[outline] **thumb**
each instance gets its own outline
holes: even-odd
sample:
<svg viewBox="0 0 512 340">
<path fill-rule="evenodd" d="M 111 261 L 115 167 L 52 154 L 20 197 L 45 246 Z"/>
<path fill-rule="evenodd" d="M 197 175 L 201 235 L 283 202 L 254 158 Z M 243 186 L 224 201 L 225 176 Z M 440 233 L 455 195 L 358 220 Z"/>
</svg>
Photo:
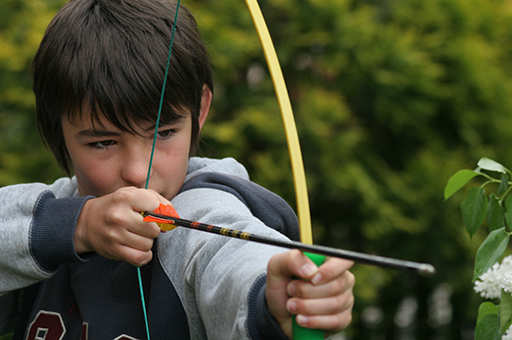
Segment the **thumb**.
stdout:
<svg viewBox="0 0 512 340">
<path fill-rule="evenodd" d="M 270 280 L 277 281 L 289 280 L 294 277 L 305 279 L 310 279 L 318 272 L 318 268 L 308 257 L 298 250 L 292 250 L 287 252 L 278 254 L 272 257 L 268 266 L 268 276 Z"/>
</svg>

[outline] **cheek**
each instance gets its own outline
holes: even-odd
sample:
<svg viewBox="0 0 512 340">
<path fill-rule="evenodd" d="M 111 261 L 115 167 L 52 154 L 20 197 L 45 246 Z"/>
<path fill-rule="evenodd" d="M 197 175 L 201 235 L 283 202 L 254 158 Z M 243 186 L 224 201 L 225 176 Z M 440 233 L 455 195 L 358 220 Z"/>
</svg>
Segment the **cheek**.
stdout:
<svg viewBox="0 0 512 340">
<path fill-rule="evenodd" d="M 164 197 L 171 199 L 176 195 L 183 184 L 183 182 L 187 173 L 189 154 L 189 144 L 186 144 L 178 148 L 174 148 L 171 150 L 166 150 L 158 160 L 154 171 L 158 172 L 158 176 L 161 180 L 163 188 L 160 191 Z"/>
<path fill-rule="evenodd" d="M 104 163 L 84 160 L 83 162 L 73 162 L 73 166 L 77 180 L 79 190 L 81 195 L 91 195 L 98 197 L 105 195 L 114 191 L 119 180 L 119 175 L 115 174 L 115 170 Z"/>
</svg>

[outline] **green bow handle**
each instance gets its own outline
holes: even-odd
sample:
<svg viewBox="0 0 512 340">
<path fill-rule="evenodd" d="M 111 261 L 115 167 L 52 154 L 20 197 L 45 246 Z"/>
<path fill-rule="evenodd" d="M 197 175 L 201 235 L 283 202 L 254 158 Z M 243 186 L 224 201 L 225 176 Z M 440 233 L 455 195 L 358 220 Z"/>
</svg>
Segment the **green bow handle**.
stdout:
<svg viewBox="0 0 512 340">
<path fill-rule="evenodd" d="M 292 328 L 293 340 L 323 340 L 325 336 L 325 330 L 311 329 L 302 327 L 297 324 L 294 315 L 293 319 Z M 326 256 L 317 254 L 309 253 L 305 252 L 304 254 L 310 258 L 318 267 L 325 262 Z"/>
</svg>

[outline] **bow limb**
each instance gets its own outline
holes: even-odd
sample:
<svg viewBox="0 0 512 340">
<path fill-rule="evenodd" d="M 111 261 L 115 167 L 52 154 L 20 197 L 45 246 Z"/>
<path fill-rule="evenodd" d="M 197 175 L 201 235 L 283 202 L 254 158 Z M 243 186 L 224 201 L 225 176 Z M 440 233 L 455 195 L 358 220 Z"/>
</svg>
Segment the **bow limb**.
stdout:
<svg viewBox="0 0 512 340">
<path fill-rule="evenodd" d="M 276 51 L 262 13 L 257 0 L 245 0 L 253 21 L 261 43 L 275 90 L 277 98 L 281 111 L 291 164 L 296 196 L 297 213 L 299 221 L 301 242 L 310 245 L 313 243 L 311 221 L 309 203 L 305 173 L 301 150 L 296 126 L 290 100 Z M 298 340 L 312 340 L 323 339 L 325 334 L 323 330 L 308 329 L 298 326 L 294 316 L 293 321 L 293 339 Z M 323 262 L 325 257 L 306 253 L 318 266 Z"/>
<path fill-rule="evenodd" d="M 300 145 L 297 130 L 291 105 L 288 93 L 278 58 L 270 34 L 259 6 L 257 0 L 245 0 L 253 20 L 256 29 L 260 39 L 270 73 L 275 89 L 277 98 L 280 108 L 288 145 L 296 195 L 297 213 L 299 220 L 301 242 L 308 244 L 313 244 L 309 203 L 305 173 Z"/>
</svg>

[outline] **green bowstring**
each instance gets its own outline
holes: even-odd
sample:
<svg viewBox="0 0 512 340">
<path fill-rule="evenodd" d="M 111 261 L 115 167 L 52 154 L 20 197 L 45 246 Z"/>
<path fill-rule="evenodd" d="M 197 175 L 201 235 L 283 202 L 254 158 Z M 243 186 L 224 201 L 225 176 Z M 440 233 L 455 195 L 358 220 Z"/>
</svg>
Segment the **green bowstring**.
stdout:
<svg viewBox="0 0 512 340">
<path fill-rule="evenodd" d="M 149 164 L 147 176 L 146 180 L 145 189 L 148 189 L 152 165 L 157 138 L 161 114 L 163 106 L 164 100 L 165 91 L 167 80 L 169 70 L 173 44 L 177 21 L 178 17 L 178 13 L 180 4 L 180 0 L 177 0 L 177 4 L 175 14 L 170 45 L 169 50 L 165 72 L 160 101 L 156 123 Z M 140 291 L 142 305 L 144 316 L 146 331 L 147 335 L 147 339 L 150 340 L 150 333 L 147 314 L 146 305 L 144 294 L 141 272 L 140 267 L 137 267 L 137 272 Z"/>
</svg>

